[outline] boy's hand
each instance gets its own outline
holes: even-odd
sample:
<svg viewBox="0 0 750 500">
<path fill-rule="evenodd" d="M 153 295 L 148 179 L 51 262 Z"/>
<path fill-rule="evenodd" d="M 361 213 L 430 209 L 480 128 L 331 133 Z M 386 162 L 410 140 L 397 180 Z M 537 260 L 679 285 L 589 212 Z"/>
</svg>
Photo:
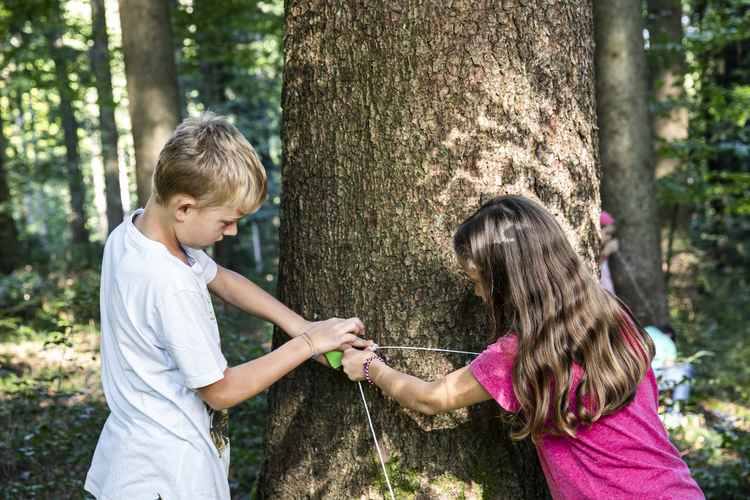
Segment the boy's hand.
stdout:
<svg viewBox="0 0 750 500">
<path fill-rule="evenodd" d="M 374 352 L 369 347 L 363 350 L 359 350 L 351 348 L 344 351 L 344 354 L 342 360 L 342 367 L 347 376 L 353 381 L 361 381 L 365 380 L 364 362 L 369 358 L 373 356 Z"/>
<path fill-rule="evenodd" d="M 357 337 L 364 332 L 364 326 L 360 319 L 355 317 L 347 319 L 332 318 L 328 320 L 315 323 L 313 327 L 306 331 L 314 346 L 317 354 L 324 354 L 333 350 L 342 350 L 350 346 L 361 347 L 367 347 L 372 345 L 372 341 L 365 340 Z"/>
</svg>

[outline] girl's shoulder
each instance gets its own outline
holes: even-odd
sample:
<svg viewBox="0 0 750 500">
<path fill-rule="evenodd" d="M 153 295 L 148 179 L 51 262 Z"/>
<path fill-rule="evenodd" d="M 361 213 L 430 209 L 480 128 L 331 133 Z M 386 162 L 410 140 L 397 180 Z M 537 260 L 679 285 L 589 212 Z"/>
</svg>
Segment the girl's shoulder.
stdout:
<svg viewBox="0 0 750 500">
<path fill-rule="evenodd" d="M 511 412 L 519 412 L 520 406 L 515 398 L 512 381 L 512 374 L 514 361 L 518 346 L 518 338 L 514 333 L 499 339 L 485 349 L 483 353 L 473 360 L 471 364 L 471 371 L 478 381 L 503 408 Z"/>
<path fill-rule="evenodd" d="M 518 349 L 519 342 L 516 333 L 512 333 L 500 338 L 488 346 L 482 354 L 483 355 L 487 354 L 495 356 L 499 355 L 502 356 L 509 356 L 514 357 Z"/>
</svg>

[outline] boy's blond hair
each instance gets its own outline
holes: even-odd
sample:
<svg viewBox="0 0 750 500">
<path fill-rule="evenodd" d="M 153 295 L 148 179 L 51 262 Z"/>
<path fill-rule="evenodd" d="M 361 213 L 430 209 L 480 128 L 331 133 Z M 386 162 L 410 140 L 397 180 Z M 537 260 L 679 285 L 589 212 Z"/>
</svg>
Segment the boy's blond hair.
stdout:
<svg viewBox="0 0 750 500">
<path fill-rule="evenodd" d="M 159 155 L 152 179 L 152 190 L 155 201 L 164 206 L 173 195 L 184 194 L 196 199 L 199 209 L 226 207 L 236 208 L 243 214 L 253 213 L 259 209 L 265 199 L 267 190 L 267 179 L 265 171 L 253 147 L 225 117 L 206 111 L 199 117 L 185 119 L 177 128 Z"/>
</svg>

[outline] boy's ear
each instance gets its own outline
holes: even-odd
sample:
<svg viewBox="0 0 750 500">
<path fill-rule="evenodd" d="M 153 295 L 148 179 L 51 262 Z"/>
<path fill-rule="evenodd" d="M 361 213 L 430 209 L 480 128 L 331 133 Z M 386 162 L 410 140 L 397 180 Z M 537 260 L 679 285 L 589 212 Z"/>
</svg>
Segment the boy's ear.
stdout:
<svg viewBox="0 0 750 500">
<path fill-rule="evenodd" d="M 177 195 L 172 198 L 171 205 L 174 217 L 179 221 L 183 222 L 187 216 L 188 212 L 192 209 L 195 210 L 197 206 L 197 201 L 192 197 L 185 195 Z"/>
</svg>

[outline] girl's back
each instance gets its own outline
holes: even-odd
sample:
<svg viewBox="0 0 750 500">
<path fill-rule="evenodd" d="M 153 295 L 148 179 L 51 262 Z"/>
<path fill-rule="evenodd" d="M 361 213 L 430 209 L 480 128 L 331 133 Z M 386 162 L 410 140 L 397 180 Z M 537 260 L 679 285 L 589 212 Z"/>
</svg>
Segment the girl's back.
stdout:
<svg viewBox="0 0 750 500">
<path fill-rule="evenodd" d="M 670 442 L 657 414 L 658 392 L 650 361 L 654 354 L 653 342 L 619 300 L 604 290 L 583 265 L 558 222 L 541 205 L 520 196 L 506 195 L 489 201 L 461 225 L 454 238 L 454 248 L 466 270 L 477 280 L 493 324 L 493 345 L 472 363 L 472 374 L 504 409 L 523 415 L 523 427 L 511 436 L 518 439 L 530 436 L 535 443 L 554 498 L 704 498 L 675 447 Z"/>
<path fill-rule="evenodd" d="M 601 416 L 590 428 L 584 424 L 578 428 L 575 438 L 565 434 L 555 435 L 545 432 L 535 444 L 554 499 L 618 499 L 649 498 L 704 499 L 703 495 L 690 474 L 678 451 L 670 442 L 657 414 L 658 392 L 653 370 L 648 370 L 631 404 L 610 415 Z M 518 345 L 518 338 L 512 334 L 494 343 L 471 364 L 472 373 L 504 410 L 515 413 L 520 410 L 520 405 L 514 394 L 512 381 L 513 363 Z M 573 392 L 583 372 L 576 363 Z M 575 400 L 571 395 L 570 404 L 575 406 Z"/>
</svg>

